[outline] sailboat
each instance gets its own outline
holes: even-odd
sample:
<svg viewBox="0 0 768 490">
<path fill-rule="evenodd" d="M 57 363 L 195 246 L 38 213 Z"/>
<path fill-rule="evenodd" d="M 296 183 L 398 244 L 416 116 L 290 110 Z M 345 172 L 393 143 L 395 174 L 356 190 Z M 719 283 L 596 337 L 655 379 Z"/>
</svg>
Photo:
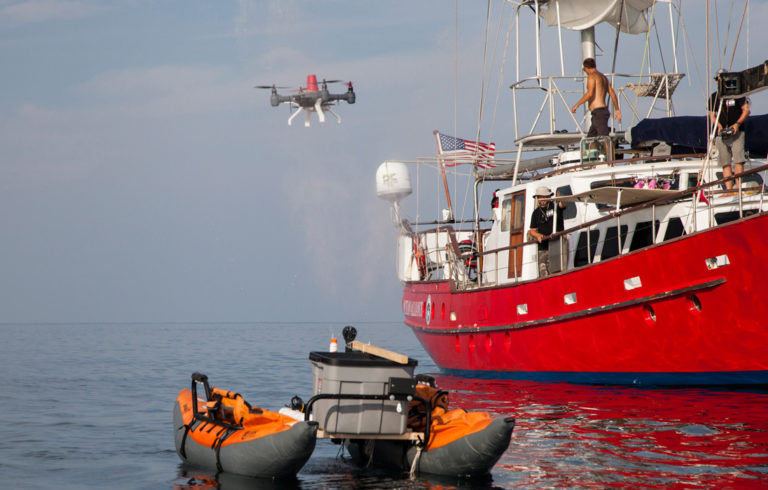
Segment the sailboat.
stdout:
<svg viewBox="0 0 768 490">
<path fill-rule="evenodd" d="M 390 160 L 381 164 L 376 173 L 377 194 L 393 204 L 397 229 L 397 276 L 403 285 L 402 308 L 405 322 L 437 365 L 450 374 L 482 378 L 508 378 L 606 384 L 675 385 L 768 385 L 768 260 L 768 191 L 764 182 L 768 171 L 768 116 L 751 115 L 744 126 L 749 157 L 731 190 L 714 153 L 715 132 L 703 110 L 695 116 L 675 116 L 672 98 L 682 78 L 675 55 L 672 71 L 633 74 L 605 73 L 622 102 L 622 112 L 638 122 L 622 132 L 613 118 L 609 136 L 587 137 L 588 122 L 571 113 L 566 99 L 583 93 L 585 76 L 565 73 L 562 37 L 579 32 L 583 59 L 595 57 L 595 26 L 604 22 L 616 27 L 616 35 L 648 35 L 656 14 L 667 7 L 671 18 L 674 2 L 646 0 L 527 0 L 514 3 L 514 26 L 527 14 L 533 23 L 534 41 L 518 39 L 522 29 L 516 29 L 517 60 L 535 57 L 535 73 L 522 78 L 518 61 L 517 80 L 511 85 L 515 134 L 513 150 L 505 151 L 474 140 L 448 140 L 435 158 L 421 160 L 443 171 L 463 162 L 471 165 L 473 217 L 457 220 L 450 205 L 431 219 L 407 219 L 402 201 L 412 192 L 408 161 Z M 768 86 L 767 62 L 751 68 L 723 73 L 717 88 L 724 99 L 750 96 Z M 531 233 L 531 218 L 542 188 L 550 194 L 555 216 L 564 226 L 544 238 L 545 249 Z M 561 73 L 543 74 L 541 35 L 556 34 L 560 47 Z M 495 188 L 491 218 L 480 217 L 482 187 Z M 542 97 L 538 114 L 521 109 L 522 99 Z M 528 133 L 521 130 L 523 114 L 535 117 Z M 574 69 L 581 70 L 581 60 L 571 60 Z M 652 111 L 662 112 L 662 117 L 651 118 Z"/>
</svg>

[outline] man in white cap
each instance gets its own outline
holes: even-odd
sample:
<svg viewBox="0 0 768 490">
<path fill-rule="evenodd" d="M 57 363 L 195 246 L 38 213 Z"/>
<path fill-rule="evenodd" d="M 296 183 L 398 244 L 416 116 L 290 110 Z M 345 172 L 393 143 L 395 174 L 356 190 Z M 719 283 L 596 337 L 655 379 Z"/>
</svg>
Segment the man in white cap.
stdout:
<svg viewBox="0 0 768 490">
<path fill-rule="evenodd" d="M 555 231 L 562 231 L 564 227 L 563 214 L 561 210 L 567 205 L 564 201 L 558 204 L 559 209 L 555 212 L 555 206 L 551 199 L 553 195 L 552 191 L 546 186 L 539 186 L 535 192 L 534 197 L 538 203 L 531 216 L 530 227 L 530 235 L 539 242 L 538 249 L 538 255 L 539 277 L 543 277 L 549 275 L 549 241 L 547 237 Z M 553 224 L 555 221 L 555 214 L 557 215 L 557 225 L 556 230 L 553 230 Z"/>
</svg>

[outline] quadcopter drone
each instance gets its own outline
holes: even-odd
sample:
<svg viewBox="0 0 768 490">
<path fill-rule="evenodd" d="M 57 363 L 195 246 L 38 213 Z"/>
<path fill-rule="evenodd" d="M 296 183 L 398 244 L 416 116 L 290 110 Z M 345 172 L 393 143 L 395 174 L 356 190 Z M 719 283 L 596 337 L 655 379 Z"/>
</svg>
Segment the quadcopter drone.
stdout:
<svg viewBox="0 0 768 490">
<path fill-rule="evenodd" d="M 288 119 L 288 125 L 291 125 L 293 120 L 300 112 L 304 111 L 306 116 L 304 126 L 310 127 L 310 113 L 317 112 L 320 123 L 325 122 L 325 112 L 329 113 L 334 116 L 340 125 L 341 117 L 329 107 L 339 101 L 346 101 L 350 104 L 355 104 L 356 96 L 351 82 L 345 82 L 348 88 L 345 93 L 334 94 L 329 92 L 328 84 L 341 82 L 341 80 L 323 80 L 318 88 L 317 76 L 308 74 L 306 87 L 300 87 L 294 95 L 282 95 L 278 93 L 277 88 L 287 88 L 273 85 L 261 85 L 254 88 L 271 89 L 270 103 L 275 108 L 283 102 L 296 109 Z"/>
</svg>

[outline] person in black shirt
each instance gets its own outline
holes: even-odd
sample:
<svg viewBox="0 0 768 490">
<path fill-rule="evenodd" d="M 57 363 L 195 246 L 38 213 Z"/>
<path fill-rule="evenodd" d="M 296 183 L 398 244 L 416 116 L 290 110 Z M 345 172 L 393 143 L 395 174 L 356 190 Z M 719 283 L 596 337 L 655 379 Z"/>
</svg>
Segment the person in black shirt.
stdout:
<svg viewBox="0 0 768 490">
<path fill-rule="evenodd" d="M 717 135 L 715 139 L 715 145 L 718 151 L 718 163 L 722 166 L 724 178 L 730 178 L 734 172 L 734 168 L 737 174 L 743 172 L 745 158 L 745 135 L 743 129 L 743 125 L 750 113 L 749 100 L 744 97 L 733 99 L 720 99 L 718 90 L 710 96 L 708 111 L 711 122 L 717 126 Z M 728 191 L 733 189 L 733 180 L 726 180 L 725 185 Z M 715 78 L 719 85 L 720 76 L 724 70 L 720 70 Z M 731 161 L 735 164 L 731 168 Z"/>
<path fill-rule="evenodd" d="M 544 186 L 538 187 L 534 196 L 538 203 L 531 216 L 530 227 L 530 235 L 539 242 L 538 249 L 538 255 L 539 277 L 543 277 L 549 275 L 549 241 L 547 237 L 555 231 L 562 231 L 564 227 L 562 208 L 566 206 L 566 202 L 560 202 L 556 213 L 554 202 L 550 199 L 553 194 L 550 189 Z M 556 230 L 553 231 L 553 225 L 555 222 L 555 213 L 557 216 L 557 223 Z"/>
</svg>

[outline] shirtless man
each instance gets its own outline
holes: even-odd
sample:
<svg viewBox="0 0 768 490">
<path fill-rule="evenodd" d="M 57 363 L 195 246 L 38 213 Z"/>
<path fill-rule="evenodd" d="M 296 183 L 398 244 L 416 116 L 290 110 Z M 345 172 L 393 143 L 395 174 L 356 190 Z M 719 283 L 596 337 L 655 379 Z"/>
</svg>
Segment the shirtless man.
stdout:
<svg viewBox="0 0 768 490">
<path fill-rule="evenodd" d="M 617 118 L 620 122 L 622 118 L 617 97 L 607 78 L 601 72 L 597 71 L 594 58 L 586 58 L 583 62 L 583 69 L 588 75 L 586 92 L 583 96 L 572 108 L 572 113 L 575 113 L 578 107 L 583 103 L 588 101 L 588 106 L 591 112 L 591 126 L 587 135 L 589 137 L 609 135 L 608 121 L 611 116 L 606 104 L 606 94 L 609 94 L 614 105 Z"/>
</svg>

